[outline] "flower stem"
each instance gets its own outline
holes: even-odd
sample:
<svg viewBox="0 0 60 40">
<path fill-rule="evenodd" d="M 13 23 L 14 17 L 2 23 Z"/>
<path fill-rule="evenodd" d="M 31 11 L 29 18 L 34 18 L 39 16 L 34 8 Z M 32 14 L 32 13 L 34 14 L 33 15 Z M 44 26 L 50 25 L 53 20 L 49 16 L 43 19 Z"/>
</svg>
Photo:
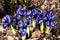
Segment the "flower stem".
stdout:
<svg viewBox="0 0 60 40">
<path fill-rule="evenodd" d="M 35 19 L 32 19 L 31 23 L 33 27 L 34 29 L 35 27 L 36 23 Z"/>
<path fill-rule="evenodd" d="M 30 27 L 30 32 L 34 31 L 32 30 L 34 29 Z"/>
<path fill-rule="evenodd" d="M 28 38 L 30 34 L 29 30 L 30 31 L 29 27 L 28 26 L 26 31 L 28 35 Z"/>
<path fill-rule="evenodd" d="M 46 32 L 46 34 L 50 34 L 51 28 L 50 28 L 46 26 L 45 34 Z"/>
<path fill-rule="evenodd" d="M 22 40 L 26 40 L 26 36 L 22 36 Z"/>
<path fill-rule="evenodd" d="M 16 32 L 12 25 L 11 24 L 11 29 L 14 35 L 15 33 L 16 35 Z"/>
<path fill-rule="evenodd" d="M 40 25 L 40 28 L 42 34 L 44 31 L 44 23 L 43 21 Z"/>
</svg>

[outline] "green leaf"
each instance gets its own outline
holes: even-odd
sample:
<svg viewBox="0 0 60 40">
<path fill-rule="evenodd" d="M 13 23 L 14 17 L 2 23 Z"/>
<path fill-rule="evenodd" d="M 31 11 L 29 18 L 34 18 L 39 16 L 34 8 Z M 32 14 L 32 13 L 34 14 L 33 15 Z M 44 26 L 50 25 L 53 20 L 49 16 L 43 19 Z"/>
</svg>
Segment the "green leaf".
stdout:
<svg viewBox="0 0 60 40">
<path fill-rule="evenodd" d="M 24 3 L 28 2 L 26 1 L 28 0 L 24 0 Z"/>
<path fill-rule="evenodd" d="M 23 2 L 23 0 L 18 0 L 19 2 Z"/>
<path fill-rule="evenodd" d="M 9 13 L 12 15 L 14 11 L 14 3 L 12 2 L 13 3 L 9 3 L 8 5 L 10 9 L 9 8 Z"/>
</svg>

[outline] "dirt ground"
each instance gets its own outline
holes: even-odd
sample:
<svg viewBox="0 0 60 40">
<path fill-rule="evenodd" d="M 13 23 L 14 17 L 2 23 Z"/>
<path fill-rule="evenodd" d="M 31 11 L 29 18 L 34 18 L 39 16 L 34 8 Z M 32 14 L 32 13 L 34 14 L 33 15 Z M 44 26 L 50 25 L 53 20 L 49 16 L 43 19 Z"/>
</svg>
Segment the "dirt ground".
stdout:
<svg viewBox="0 0 60 40">
<path fill-rule="evenodd" d="M 49 35 L 44 33 L 42 34 L 41 35 L 41 31 L 38 30 L 38 29 L 33 32 L 31 37 L 25 40 L 60 40 L 60 1 L 58 0 L 31 0 L 26 2 L 29 4 L 26 5 L 25 3 L 25 5 L 29 7 L 33 7 L 33 6 L 37 9 L 41 9 L 45 12 L 47 11 L 45 10 L 51 9 L 49 10 L 53 10 L 51 11 L 56 13 L 56 17 L 55 21 L 57 22 L 56 27 L 57 28 L 52 29 L 50 34 Z M 1 27 L 0 30 L 0 40 L 21 40 L 19 39 L 20 37 L 18 33 L 16 33 L 16 35 L 11 32 L 12 31 L 8 29 L 6 30 Z M 7 3 L 11 3 L 11 0 L 7 1 L 9 0 L 0 0 L 0 26 L 2 22 L 1 21 L 2 17 L 6 14 L 7 11 L 8 10 L 10 9 L 8 8 L 7 8 L 5 2 Z M 18 7 L 20 5 L 17 1 L 18 0 L 13 1 L 15 2 L 14 9 L 13 14 L 14 12 Z M 20 4 L 22 5 L 24 4 L 22 3 Z M 30 5 L 29 3 L 30 1 Z M 16 29 L 16 31 L 17 31 L 17 30 Z M 7 9 L 7 10 L 6 10 L 6 9 Z"/>
</svg>

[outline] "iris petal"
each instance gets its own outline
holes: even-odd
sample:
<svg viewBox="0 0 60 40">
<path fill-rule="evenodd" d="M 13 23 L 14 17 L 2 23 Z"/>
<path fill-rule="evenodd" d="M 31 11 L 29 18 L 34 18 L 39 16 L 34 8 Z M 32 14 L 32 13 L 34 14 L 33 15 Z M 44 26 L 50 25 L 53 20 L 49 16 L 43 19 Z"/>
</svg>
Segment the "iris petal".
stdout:
<svg viewBox="0 0 60 40">
<path fill-rule="evenodd" d="M 11 16 L 10 15 L 6 15 L 6 19 L 7 17 L 9 24 L 11 21 Z"/>
<path fill-rule="evenodd" d="M 26 30 L 24 29 L 20 32 L 21 36 L 26 36 Z"/>
</svg>

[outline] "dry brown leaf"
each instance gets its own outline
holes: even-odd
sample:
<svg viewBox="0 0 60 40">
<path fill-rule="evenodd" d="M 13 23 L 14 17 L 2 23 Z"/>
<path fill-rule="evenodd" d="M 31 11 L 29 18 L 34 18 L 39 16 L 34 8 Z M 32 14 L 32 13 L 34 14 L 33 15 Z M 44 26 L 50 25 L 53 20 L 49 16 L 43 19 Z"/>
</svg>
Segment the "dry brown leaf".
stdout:
<svg viewBox="0 0 60 40">
<path fill-rule="evenodd" d="M 40 37 L 41 33 L 39 30 L 37 30 L 32 33 L 32 38 Z"/>
</svg>

